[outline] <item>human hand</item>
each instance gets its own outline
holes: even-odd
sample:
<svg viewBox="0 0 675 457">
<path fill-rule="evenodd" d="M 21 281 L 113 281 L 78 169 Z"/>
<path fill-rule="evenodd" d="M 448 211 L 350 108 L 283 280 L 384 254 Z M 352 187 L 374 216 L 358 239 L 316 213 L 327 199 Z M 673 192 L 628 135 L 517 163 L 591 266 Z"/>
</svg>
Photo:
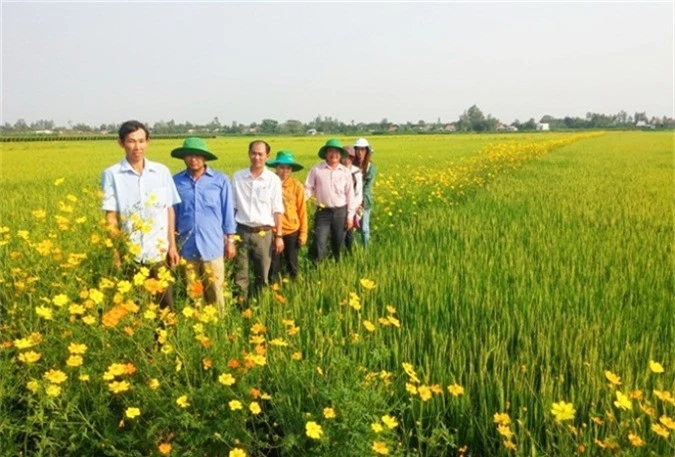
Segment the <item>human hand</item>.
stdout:
<svg viewBox="0 0 675 457">
<path fill-rule="evenodd" d="M 275 251 L 278 255 L 279 254 L 284 251 L 284 243 L 283 238 L 279 237 L 278 236 L 275 240 Z"/>
<path fill-rule="evenodd" d="M 226 243 L 225 250 L 225 258 L 229 260 L 235 259 L 234 258 L 236 254 L 236 248 L 234 243 Z"/>
<path fill-rule="evenodd" d="M 171 247 L 168 249 L 167 256 L 167 261 L 170 267 L 172 268 L 178 265 L 179 261 L 180 261 L 180 257 L 175 247 Z"/>
</svg>

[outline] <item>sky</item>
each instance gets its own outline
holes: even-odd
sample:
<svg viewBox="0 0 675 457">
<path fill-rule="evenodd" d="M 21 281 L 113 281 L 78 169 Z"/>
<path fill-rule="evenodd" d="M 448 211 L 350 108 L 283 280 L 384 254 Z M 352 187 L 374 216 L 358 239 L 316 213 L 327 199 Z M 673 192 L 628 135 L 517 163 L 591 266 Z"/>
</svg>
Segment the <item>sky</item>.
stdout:
<svg viewBox="0 0 675 457">
<path fill-rule="evenodd" d="M 649 116 L 674 116 L 674 2 L 425 2 L 116 2 L 15 2 L 1 0 L 1 123 L 47 119 L 62 125 L 81 123 L 97 125 L 136 119 L 152 124 L 158 121 L 208 123 L 216 116 L 222 124 L 259 122 L 264 119 L 311 121 L 320 115 L 346 122 L 378 122 L 385 118 L 392 122 L 453 122 L 472 105 L 504 122 L 538 120 L 544 115 L 584 117 L 587 112 L 606 113 L 646 111 Z"/>
</svg>

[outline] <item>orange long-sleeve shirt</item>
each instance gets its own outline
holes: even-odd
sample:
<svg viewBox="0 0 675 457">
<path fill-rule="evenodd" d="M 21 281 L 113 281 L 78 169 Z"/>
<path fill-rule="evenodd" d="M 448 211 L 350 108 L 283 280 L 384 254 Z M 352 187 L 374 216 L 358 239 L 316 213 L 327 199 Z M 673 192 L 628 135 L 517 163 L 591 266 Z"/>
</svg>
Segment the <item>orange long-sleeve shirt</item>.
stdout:
<svg viewBox="0 0 675 457">
<path fill-rule="evenodd" d="M 287 235 L 299 230 L 299 241 L 304 244 L 307 240 L 308 234 L 308 221 L 306 207 L 304 185 L 298 180 L 291 176 L 282 182 L 282 196 L 285 209 L 282 221 L 282 231 L 283 235 Z"/>
</svg>

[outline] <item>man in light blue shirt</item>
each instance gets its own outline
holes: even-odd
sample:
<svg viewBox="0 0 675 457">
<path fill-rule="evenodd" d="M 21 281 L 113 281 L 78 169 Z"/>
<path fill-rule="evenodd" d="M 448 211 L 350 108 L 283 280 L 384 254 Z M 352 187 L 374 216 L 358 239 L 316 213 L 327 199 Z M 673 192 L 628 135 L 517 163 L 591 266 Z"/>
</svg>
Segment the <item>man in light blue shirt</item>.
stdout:
<svg viewBox="0 0 675 457">
<path fill-rule="evenodd" d="M 173 150 L 170 156 L 184 160 L 187 169 L 173 176 L 181 201 L 175 206 L 176 218 L 176 228 L 181 255 L 187 262 L 188 294 L 196 299 L 202 292 L 207 303 L 216 304 L 220 313 L 224 313 L 223 285 L 224 281 L 224 258 L 233 259 L 235 255 L 234 235 L 236 231 L 233 204 L 233 192 L 229 179 L 223 174 L 207 166 L 204 162 L 218 159 L 215 155 L 208 151 L 205 141 L 200 138 L 192 137 L 185 140 L 182 147 Z"/>
<path fill-rule="evenodd" d="M 176 248 L 174 232 L 175 219 L 173 205 L 179 203 L 180 199 L 168 168 L 164 165 L 145 159 L 145 152 L 149 142 L 149 132 L 145 125 L 137 121 L 127 121 L 120 126 L 118 143 L 125 151 L 125 159 L 103 171 L 101 183 L 103 195 L 102 209 L 106 212 L 106 224 L 113 229 L 122 229 L 129 238 L 128 248 L 138 266 L 147 266 L 150 271 L 150 276 L 165 285 L 164 290 L 156 297 L 162 307 L 171 307 L 173 303 L 171 284 L 167 279 L 169 275 L 166 269 L 177 265 L 179 258 Z"/>
</svg>

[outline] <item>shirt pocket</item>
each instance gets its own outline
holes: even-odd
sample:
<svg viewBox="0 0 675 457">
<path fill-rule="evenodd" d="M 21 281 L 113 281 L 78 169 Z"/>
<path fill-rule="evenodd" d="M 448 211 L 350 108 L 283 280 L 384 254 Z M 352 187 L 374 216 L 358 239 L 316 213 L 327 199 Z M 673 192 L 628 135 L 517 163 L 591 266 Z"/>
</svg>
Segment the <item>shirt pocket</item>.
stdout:
<svg viewBox="0 0 675 457">
<path fill-rule="evenodd" d="M 270 199 L 270 194 L 271 196 L 270 189 L 267 187 L 258 187 L 255 192 L 257 200 L 262 203 L 268 203 Z"/>
</svg>

